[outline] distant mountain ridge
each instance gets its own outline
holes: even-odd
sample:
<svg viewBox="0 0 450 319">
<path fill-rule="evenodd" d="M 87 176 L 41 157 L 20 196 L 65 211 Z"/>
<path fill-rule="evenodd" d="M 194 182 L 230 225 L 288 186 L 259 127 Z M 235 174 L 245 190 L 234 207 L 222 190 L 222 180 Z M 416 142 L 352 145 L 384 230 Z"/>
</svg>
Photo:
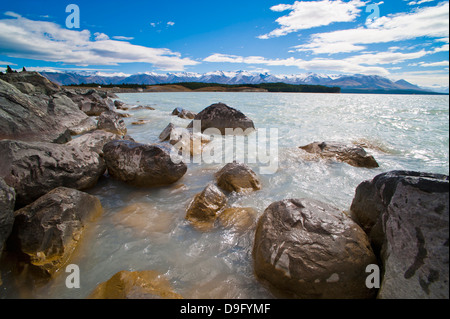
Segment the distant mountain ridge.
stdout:
<svg viewBox="0 0 450 319">
<path fill-rule="evenodd" d="M 231 85 L 250 84 L 273 83 L 281 82 L 288 84 L 293 84 L 320 85 L 334 87 L 340 87 L 343 92 L 372 92 L 394 91 L 398 92 L 421 93 L 432 92 L 403 80 L 394 82 L 382 76 L 357 74 L 353 75 L 329 75 L 310 73 L 305 74 L 283 75 L 275 75 L 267 73 L 258 74 L 245 71 L 230 72 L 218 71 L 201 74 L 200 73 L 186 72 L 161 74 L 150 72 L 142 73 L 131 75 L 122 74 L 110 75 L 99 73 L 87 74 L 55 72 L 39 72 L 53 82 L 60 85 L 64 85 L 96 83 L 102 85 L 113 84 L 131 84 L 154 85 L 172 83 L 193 82 L 227 84 Z"/>
</svg>

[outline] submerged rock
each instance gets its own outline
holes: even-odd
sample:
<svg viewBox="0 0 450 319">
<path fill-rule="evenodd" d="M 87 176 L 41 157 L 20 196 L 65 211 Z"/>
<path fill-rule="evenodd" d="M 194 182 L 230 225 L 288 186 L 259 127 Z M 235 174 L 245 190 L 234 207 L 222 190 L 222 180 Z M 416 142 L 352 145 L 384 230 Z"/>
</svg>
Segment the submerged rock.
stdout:
<svg viewBox="0 0 450 319">
<path fill-rule="evenodd" d="M 209 184 L 202 192 L 196 195 L 188 207 L 186 215 L 186 219 L 191 222 L 193 226 L 202 230 L 208 230 L 213 227 L 215 222 L 218 215 L 224 208 L 227 202 L 227 197 L 213 184 Z"/>
<path fill-rule="evenodd" d="M 125 123 L 121 116 L 117 113 L 113 111 L 104 111 L 100 116 L 98 120 L 97 128 L 101 130 L 104 130 L 108 132 L 122 136 L 126 135 L 127 133 L 127 128 Z"/>
<path fill-rule="evenodd" d="M 174 292 L 170 284 L 164 276 L 155 271 L 143 271 L 137 272 L 121 271 L 102 284 L 98 285 L 88 298 L 91 299 L 182 299 L 182 296 Z"/>
<path fill-rule="evenodd" d="M 222 103 L 218 103 L 210 106 L 199 113 L 195 116 L 194 120 L 201 121 L 201 131 L 203 132 L 209 128 L 214 128 L 219 129 L 222 135 L 226 135 L 226 129 L 241 129 L 245 132 L 249 128 L 252 132 L 255 128 L 253 121 L 241 112 Z M 192 121 L 187 128 L 193 128 L 194 123 Z"/>
<path fill-rule="evenodd" d="M 229 163 L 219 171 L 216 175 L 217 182 L 219 187 L 226 191 L 233 192 L 249 192 L 259 190 L 261 189 L 261 184 L 257 176 L 247 165 L 239 163 Z"/>
<path fill-rule="evenodd" d="M 174 183 L 183 177 L 187 170 L 187 165 L 181 162 L 177 164 L 172 161 L 169 149 L 163 145 L 149 145 L 141 144 L 130 141 L 113 141 L 106 144 L 103 149 L 105 159 L 109 173 L 112 177 L 135 186 L 142 187 L 148 187 L 169 185 Z"/>
<path fill-rule="evenodd" d="M 388 299 L 426 299 L 449 299 L 449 293 L 449 181 L 449 177 L 445 175 L 403 171 L 393 171 L 376 176 L 372 181 L 366 181 L 358 186 L 351 208 L 352 217 L 369 235 L 376 253 L 380 255 L 384 268 L 384 275 L 378 297 Z"/>
<path fill-rule="evenodd" d="M 188 129 L 177 127 L 171 123 L 162 131 L 159 137 L 162 142 L 166 141 L 175 146 L 180 153 L 184 151 L 192 156 L 200 155 L 207 144 L 211 142 L 211 138 L 207 136 L 200 133 L 193 133 L 193 129 Z"/>
<path fill-rule="evenodd" d="M 225 228 L 231 228 L 235 229 L 239 231 L 244 231 L 252 227 L 256 220 L 257 212 L 253 208 L 245 207 L 231 207 L 233 208 L 228 208 L 221 212 L 218 218 L 221 226 Z"/>
<path fill-rule="evenodd" d="M 0 258 L 2 253 L 4 243 L 9 236 L 12 230 L 14 221 L 15 192 L 13 188 L 9 187 L 1 177 L 0 180 Z"/>
<path fill-rule="evenodd" d="M 361 228 L 341 211 L 324 203 L 312 200 L 300 199 L 291 199 L 273 203 L 266 210 L 258 222 L 253 251 L 254 267 L 257 277 L 267 283 L 275 293 L 284 296 L 309 299 L 322 299 L 373 298 L 376 292 L 366 287 L 366 267 L 371 264 L 376 264 L 376 258 L 370 246 L 367 236 Z"/>
<path fill-rule="evenodd" d="M 100 176 L 105 172 L 106 166 L 101 157 L 96 153 L 64 145 L 39 142 L 29 143 L 17 141 L 4 140 L 0 142 L 0 152 L 2 155 L 2 162 L 0 166 L 0 178 L 3 178 L 7 184 L 15 189 L 16 195 L 16 207 L 22 207 L 32 202 L 53 189 L 62 186 L 82 190 L 92 187 L 96 184 Z"/>
<path fill-rule="evenodd" d="M 352 144 L 348 144 L 337 142 L 316 142 L 299 148 L 302 149 L 309 153 L 314 154 L 326 159 L 334 159 L 338 161 L 344 162 L 352 166 L 359 167 L 372 168 L 376 168 L 380 166 L 376 161 L 373 156 L 367 154 L 367 152 L 360 146 Z"/>
<path fill-rule="evenodd" d="M 78 244 L 85 229 L 91 221 L 102 213 L 102 207 L 99 199 L 94 196 L 72 189 L 61 187 L 53 190 L 29 205 L 15 212 L 14 228 L 10 240 L 12 246 L 28 257 L 31 264 L 42 270 L 44 274 L 51 276 L 67 263 Z"/>
</svg>

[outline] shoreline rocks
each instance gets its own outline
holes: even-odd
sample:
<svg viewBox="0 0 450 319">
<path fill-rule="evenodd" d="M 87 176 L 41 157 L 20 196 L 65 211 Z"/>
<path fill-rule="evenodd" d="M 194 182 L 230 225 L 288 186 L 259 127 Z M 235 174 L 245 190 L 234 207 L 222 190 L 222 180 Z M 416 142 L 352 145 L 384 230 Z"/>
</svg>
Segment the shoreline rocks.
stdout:
<svg viewBox="0 0 450 319">
<path fill-rule="evenodd" d="M 175 164 L 172 160 L 170 154 L 170 149 L 161 144 L 155 145 L 151 145 L 141 144 L 130 141 L 113 141 L 106 144 L 103 149 L 104 157 L 110 176 L 134 186 L 141 187 L 145 187 L 166 186 L 174 183 L 183 177 L 187 170 L 186 164 L 182 163 Z"/>
<path fill-rule="evenodd" d="M 357 187 L 351 210 L 352 218 L 363 227 L 369 236 L 375 251 L 380 257 L 383 263 L 384 273 L 380 291 L 378 297 L 382 299 L 438 299 L 449 299 L 449 243 L 449 177 L 445 175 L 406 171 L 393 171 L 376 176 L 372 181 L 365 181 Z"/>
<path fill-rule="evenodd" d="M 222 103 L 218 103 L 210 106 L 205 109 L 199 113 L 195 116 L 194 121 L 201 121 L 201 131 L 202 133 L 209 128 L 214 128 L 219 130 L 222 135 L 227 135 L 226 129 L 242 129 L 245 133 L 247 129 L 254 132 L 255 128 L 253 121 L 241 112 Z M 191 122 L 187 128 L 193 128 L 194 122 Z"/>
<path fill-rule="evenodd" d="M 113 111 L 105 111 L 100 115 L 98 120 L 97 127 L 99 130 L 103 130 L 121 136 L 125 136 L 127 133 L 127 128 L 125 123 L 122 117 L 117 113 Z"/>
<path fill-rule="evenodd" d="M 177 116 L 180 118 L 185 119 L 194 119 L 197 115 L 197 113 L 192 112 L 188 110 L 181 108 L 177 108 L 173 110 L 172 115 Z"/>
<path fill-rule="evenodd" d="M 3 140 L 0 143 L 0 152 L 2 155 L 2 165 L 0 165 L 0 177 L 4 179 L 7 184 L 15 189 L 16 193 L 16 207 L 19 208 L 29 204 L 53 189 L 62 186 L 76 189 L 83 190 L 93 187 L 97 182 L 100 176 L 105 172 L 106 166 L 102 158 L 97 153 L 79 149 L 69 146 L 40 142 L 28 143 L 19 141 Z"/>
<path fill-rule="evenodd" d="M 30 263 L 41 270 L 44 275 L 52 276 L 68 261 L 76 248 L 88 224 L 102 213 L 102 206 L 97 197 L 72 189 L 59 187 L 46 194 L 31 204 L 15 212 L 14 227 L 8 244 L 22 254 L 26 255 Z"/>
<path fill-rule="evenodd" d="M 314 154 L 322 158 L 335 160 L 346 163 L 352 166 L 357 167 L 373 168 L 377 168 L 380 166 L 376 161 L 373 156 L 367 154 L 367 152 L 360 146 L 352 144 L 348 144 L 337 142 L 315 142 L 305 146 L 298 147 L 311 154 Z"/>
<path fill-rule="evenodd" d="M 341 211 L 324 203 L 312 200 L 302 199 L 291 199 L 273 203 L 265 211 L 258 222 L 255 238 L 253 252 L 255 274 L 259 279 L 268 284 L 275 294 L 293 298 L 316 299 L 355 299 L 374 298 L 375 291 L 367 288 L 365 282 L 367 275 L 364 271 L 369 264 L 376 264 L 376 259 L 365 233 L 360 227 Z"/>
<path fill-rule="evenodd" d="M 229 192 L 235 192 L 239 193 L 244 192 L 249 192 L 256 191 L 261 189 L 261 184 L 257 176 L 246 164 L 236 163 L 230 163 L 223 167 L 220 171 L 216 173 L 217 185 L 222 189 Z"/>
</svg>

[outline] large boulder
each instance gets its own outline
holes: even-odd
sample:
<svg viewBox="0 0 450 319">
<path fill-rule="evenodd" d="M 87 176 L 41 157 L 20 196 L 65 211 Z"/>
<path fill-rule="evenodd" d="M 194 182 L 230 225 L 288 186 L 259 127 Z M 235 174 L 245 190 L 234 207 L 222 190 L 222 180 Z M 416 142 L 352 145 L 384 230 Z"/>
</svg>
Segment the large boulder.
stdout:
<svg viewBox="0 0 450 319">
<path fill-rule="evenodd" d="M 254 224 L 256 220 L 257 212 L 255 209 L 248 207 L 230 207 L 232 208 L 227 208 L 222 212 L 220 214 L 218 218 L 219 222 L 221 226 L 228 229 L 232 229 L 243 232 L 251 228 Z"/>
<path fill-rule="evenodd" d="M 43 274 L 51 276 L 61 268 L 69 259 L 80 241 L 86 226 L 102 213 L 102 205 L 97 197 L 72 189 L 61 187 L 51 191 L 31 204 L 15 212 L 14 228 L 8 243 L 12 250 L 17 250 L 27 258 L 31 264 L 39 268 Z"/>
<path fill-rule="evenodd" d="M 97 127 L 98 129 L 113 133 L 118 135 L 123 136 L 127 134 L 127 128 L 125 123 L 121 116 L 117 113 L 113 111 L 107 111 L 102 113 L 99 117 Z"/>
<path fill-rule="evenodd" d="M 56 143 L 65 143 L 71 140 L 71 136 L 69 129 L 61 123 L 59 118 L 48 112 L 53 108 L 48 100 L 30 96 L 22 93 L 14 86 L 0 79 L 0 140 L 7 139 L 13 139 L 25 141 L 40 141 Z"/>
<path fill-rule="evenodd" d="M 0 164 L 0 177 L 4 179 L 7 184 L 15 189 L 16 195 L 16 207 L 22 207 L 32 202 L 53 189 L 57 187 L 63 186 L 80 190 L 88 189 L 96 184 L 100 176 L 105 172 L 106 166 L 99 154 L 64 145 L 39 142 L 30 143 L 10 140 L 4 140 L 0 142 L 0 152 L 2 155 L 2 160 Z"/>
<path fill-rule="evenodd" d="M 99 154 L 103 157 L 103 149 L 104 145 L 112 141 L 116 140 L 120 140 L 123 138 L 116 134 L 102 130 L 95 130 L 95 131 L 84 134 L 81 136 L 74 139 L 65 145 L 66 146 L 90 152 L 94 152 Z"/>
<path fill-rule="evenodd" d="M 101 96 L 96 90 L 90 90 L 83 94 L 78 94 L 71 92 L 67 93 L 70 98 L 78 105 L 79 109 L 85 113 L 90 116 L 97 116 L 101 115 L 104 111 L 114 111 L 115 108 L 114 103 L 111 99 L 106 99 Z"/>
<path fill-rule="evenodd" d="M 253 249 L 254 267 L 257 277 L 267 283 L 272 290 L 281 296 L 309 299 L 322 299 L 373 298 L 376 291 L 366 288 L 366 267 L 377 262 L 366 235 L 360 227 L 341 211 L 324 203 L 313 200 L 299 199 L 291 199 L 273 203 L 266 210 L 258 222 Z"/>
<path fill-rule="evenodd" d="M 259 190 L 261 189 L 261 184 L 257 176 L 247 165 L 239 163 L 233 162 L 235 163 L 230 163 L 225 166 L 218 172 L 216 174 L 217 183 L 219 187 L 226 191 L 233 192 L 249 192 Z"/>
<path fill-rule="evenodd" d="M 182 296 L 174 292 L 169 282 L 165 279 L 163 275 L 155 271 L 143 271 L 137 272 L 121 271 L 113 276 L 107 281 L 98 285 L 92 293 L 90 294 L 89 299 L 166 299 L 182 299 Z"/>
<path fill-rule="evenodd" d="M 208 230 L 212 228 L 217 218 L 220 213 L 225 207 L 227 200 L 226 196 L 213 184 L 209 184 L 202 192 L 196 195 L 189 205 L 187 211 L 186 215 L 186 219 L 195 227 L 201 230 Z"/>
<path fill-rule="evenodd" d="M 46 78 L 37 72 L 22 72 L 18 73 L 12 73 L 0 75 L 0 79 L 5 81 L 13 85 L 25 94 L 35 94 L 52 95 L 56 93 L 61 92 L 61 87 L 58 85 L 50 81 Z"/>
<path fill-rule="evenodd" d="M 255 127 L 253 121 L 241 112 L 222 103 L 218 103 L 210 106 L 199 113 L 195 116 L 194 121 L 201 121 L 201 131 L 203 132 L 209 128 L 215 128 L 219 130 L 223 136 L 226 134 L 226 129 L 242 129 L 244 132 L 248 129 L 255 130 Z M 187 128 L 194 128 L 194 122 L 191 122 Z"/>
<path fill-rule="evenodd" d="M 0 256 L 1 256 L 3 248 L 4 243 L 11 233 L 14 221 L 15 192 L 13 188 L 9 187 L 1 177 L 0 180 Z"/>
<path fill-rule="evenodd" d="M 305 146 L 299 147 L 309 153 L 313 154 L 325 159 L 332 159 L 343 162 L 355 167 L 375 168 L 380 167 L 373 156 L 367 154 L 367 152 L 360 146 L 356 145 L 337 142 L 315 142 Z"/>
<path fill-rule="evenodd" d="M 171 158 L 171 149 L 163 145 L 151 145 L 141 144 L 130 141 L 113 141 L 106 144 L 103 149 L 104 156 L 108 169 L 110 175 L 117 179 L 135 186 L 142 187 L 148 187 L 169 185 L 174 183 L 183 177 L 187 170 L 186 164 L 182 163 L 174 163 Z"/>
<path fill-rule="evenodd" d="M 352 218 L 363 227 L 370 237 L 375 251 L 380 257 L 383 263 L 384 274 L 378 298 L 403 299 L 407 298 L 420 299 L 428 298 L 435 299 L 440 298 L 449 299 L 449 177 L 445 175 L 405 171 L 393 171 L 376 176 L 372 181 L 366 181 L 358 186 L 351 208 Z"/>
</svg>

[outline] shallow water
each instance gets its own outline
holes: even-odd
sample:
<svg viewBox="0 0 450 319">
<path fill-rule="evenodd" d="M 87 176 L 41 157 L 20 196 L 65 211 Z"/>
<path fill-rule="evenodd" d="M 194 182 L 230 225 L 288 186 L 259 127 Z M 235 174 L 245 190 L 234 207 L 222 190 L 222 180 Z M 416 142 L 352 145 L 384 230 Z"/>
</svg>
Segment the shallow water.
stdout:
<svg viewBox="0 0 450 319">
<path fill-rule="evenodd" d="M 137 142 L 156 143 L 162 130 L 171 122 L 179 126 L 185 126 L 190 122 L 170 115 L 173 109 L 180 107 L 197 112 L 214 103 L 223 102 L 242 111 L 254 121 L 257 128 L 278 128 L 279 168 L 275 174 L 260 176 L 258 164 L 249 164 L 261 178 L 262 191 L 244 195 L 230 194 L 229 206 L 253 207 L 261 215 L 266 207 L 274 201 L 290 198 L 311 198 L 329 203 L 344 211 L 349 209 L 357 186 L 363 181 L 387 171 L 400 169 L 449 174 L 449 96 L 286 94 L 260 93 L 158 93 L 153 94 L 120 94 L 120 100 L 132 105 L 149 105 L 157 110 L 125 111 L 133 116 L 125 119 L 130 134 Z M 88 228 L 82 243 L 71 262 L 79 266 L 81 273 L 81 289 L 67 289 L 65 285 L 66 274 L 62 271 L 52 282 L 29 291 L 26 283 L 13 276 L 9 270 L 2 269 L 1 298 L 86 298 L 98 284 L 120 271 L 155 270 L 165 275 L 176 292 L 187 298 L 273 298 L 272 294 L 254 278 L 251 254 L 254 232 L 254 224 L 247 232 L 217 227 L 210 232 L 202 233 L 193 228 L 184 219 L 187 206 L 194 196 L 215 179 L 214 175 L 224 164 L 188 164 L 188 173 L 173 186 L 151 189 L 137 189 L 103 177 L 96 187 L 88 192 L 99 197 L 104 208 L 103 216 Z M 380 169 L 355 168 L 343 163 L 309 160 L 305 152 L 297 148 L 315 141 L 342 141 L 362 144 L 379 161 Z M 137 119 L 149 120 L 147 124 L 138 126 L 130 125 Z"/>
</svg>

